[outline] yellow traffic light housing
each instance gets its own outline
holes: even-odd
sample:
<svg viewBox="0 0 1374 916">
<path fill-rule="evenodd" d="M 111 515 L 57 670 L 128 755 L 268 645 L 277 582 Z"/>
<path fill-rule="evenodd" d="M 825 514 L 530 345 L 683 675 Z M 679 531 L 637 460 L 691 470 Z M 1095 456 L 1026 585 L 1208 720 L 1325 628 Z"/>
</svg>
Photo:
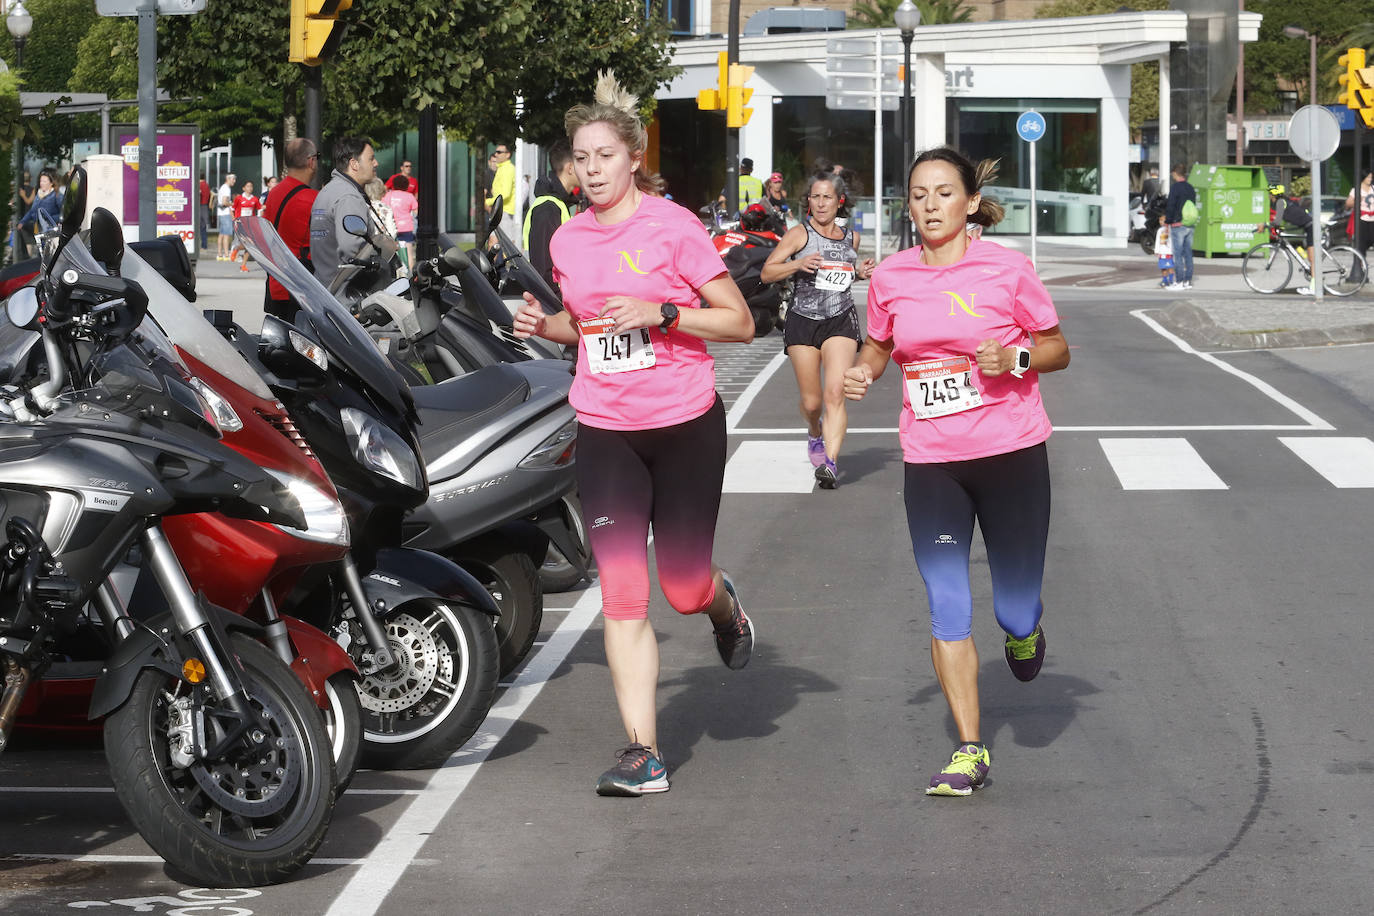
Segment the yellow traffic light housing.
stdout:
<svg viewBox="0 0 1374 916">
<path fill-rule="evenodd" d="M 753 74 L 755 67 L 739 64 L 730 64 L 728 74 L 727 109 L 727 128 L 739 128 L 748 123 L 752 114 L 752 108 L 745 107 L 755 90 L 743 86 Z"/>
<path fill-rule="evenodd" d="M 1345 71 L 1338 76 L 1338 81 L 1342 88 L 1337 100 L 1349 108 L 1357 110 L 1363 107 L 1359 96 L 1360 80 L 1359 71 L 1366 66 L 1366 51 L 1361 48 L 1351 48 L 1338 58 L 1338 63 Z"/>
<path fill-rule="evenodd" d="M 343 28 L 337 21 L 339 13 L 351 8 L 352 0 L 291 0 L 289 61 L 318 67 L 328 55 L 332 53 L 342 36 Z"/>
<path fill-rule="evenodd" d="M 727 108 L 728 88 L 728 60 L 726 52 L 720 52 L 718 56 L 718 77 L 717 88 L 713 89 L 699 90 L 697 98 L 699 110 L 722 110 Z"/>
</svg>

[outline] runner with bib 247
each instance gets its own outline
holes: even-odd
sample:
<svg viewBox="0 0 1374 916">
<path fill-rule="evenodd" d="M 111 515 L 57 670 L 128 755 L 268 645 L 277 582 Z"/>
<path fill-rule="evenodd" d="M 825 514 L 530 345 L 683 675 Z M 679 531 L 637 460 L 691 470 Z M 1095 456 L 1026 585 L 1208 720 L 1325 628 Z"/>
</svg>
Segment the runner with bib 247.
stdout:
<svg viewBox="0 0 1374 916">
<path fill-rule="evenodd" d="M 1004 216 L 1002 207 L 979 190 L 996 176 L 996 162 L 985 161 L 976 166 L 955 150 L 937 147 L 918 156 L 908 177 L 908 207 L 923 244 L 888 257 L 875 271 L 869 286 L 867 338 L 853 367 L 845 373 L 845 397 L 860 400 L 892 359 L 901 368 L 904 391 L 899 433 L 905 464 L 904 499 L 915 560 L 926 586 L 932 623 L 931 655 L 960 740 L 949 762 L 932 777 L 925 791 L 929 795 L 967 796 L 985 783 L 991 758 L 980 732 L 977 655 L 972 636 L 972 600 L 969 576 L 970 546 L 975 520 L 982 532 L 992 580 L 994 613 L 1004 633 L 1004 656 L 1015 678 L 1028 682 L 1038 675 L 1046 652 L 1041 597 L 1050 509 L 1050 484 L 1046 446 L 1052 428 L 1039 396 L 1038 375 L 1067 367 L 1070 353 L 1053 303 L 1026 256 L 970 235 L 969 226 L 992 226 Z"/>
</svg>

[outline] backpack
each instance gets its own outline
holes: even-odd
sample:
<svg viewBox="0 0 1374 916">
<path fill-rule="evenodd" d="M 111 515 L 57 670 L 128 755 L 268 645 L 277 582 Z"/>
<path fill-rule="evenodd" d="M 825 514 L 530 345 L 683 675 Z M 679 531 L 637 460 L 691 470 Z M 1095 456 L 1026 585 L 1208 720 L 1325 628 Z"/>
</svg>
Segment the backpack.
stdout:
<svg viewBox="0 0 1374 916">
<path fill-rule="evenodd" d="M 1184 227 L 1192 227 L 1197 223 L 1199 216 L 1199 211 L 1195 202 L 1191 199 L 1185 201 L 1182 207 L 1180 221 Z"/>
</svg>

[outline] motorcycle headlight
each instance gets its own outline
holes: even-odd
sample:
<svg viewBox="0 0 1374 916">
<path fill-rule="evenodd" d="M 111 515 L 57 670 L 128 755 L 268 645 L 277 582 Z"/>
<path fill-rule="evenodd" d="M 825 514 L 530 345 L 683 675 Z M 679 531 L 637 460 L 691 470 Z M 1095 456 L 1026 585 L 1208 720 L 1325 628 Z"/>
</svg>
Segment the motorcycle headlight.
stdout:
<svg viewBox="0 0 1374 916">
<path fill-rule="evenodd" d="M 342 505 L 337 499 L 310 483 L 306 481 L 269 468 L 268 472 L 297 500 L 307 523 L 305 530 L 283 525 L 273 525 L 286 533 L 306 540 L 349 546 L 350 534 L 346 516 Z"/>
<path fill-rule="evenodd" d="M 196 377 L 191 377 L 189 381 L 191 385 L 208 405 L 222 432 L 229 433 L 238 431 L 243 428 L 243 423 L 228 401 L 202 380 Z"/>
<path fill-rule="evenodd" d="M 519 462 L 519 467 L 529 469 L 540 469 L 561 467 L 573 462 L 576 444 L 577 422 L 575 418 L 563 425 L 554 433 L 548 437 Z"/>
<path fill-rule="evenodd" d="M 414 452 L 401 437 L 369 415 L 354 408 L 342 408 L 341 413 L 342 422 L 355 457 L 361 464 L 377 473 L 418 490 L 422 490 L 425 485 L 421 468 Z"/>
</svg>

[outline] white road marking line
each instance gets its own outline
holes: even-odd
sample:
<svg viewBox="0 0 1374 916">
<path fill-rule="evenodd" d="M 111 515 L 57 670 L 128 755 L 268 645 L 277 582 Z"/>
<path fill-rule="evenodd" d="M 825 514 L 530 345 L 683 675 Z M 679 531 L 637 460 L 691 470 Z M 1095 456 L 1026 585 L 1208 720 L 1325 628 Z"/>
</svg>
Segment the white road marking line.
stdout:
<svg viewBox="0 0 1374 916">
<path fill-rule="evenodd" d="M 482 763 L 526 710 L 601 611 L 601 589 L 594 585 L 584 593 L 542 650 L 531 658 L 517 676 L 515 685 L 505 691 L 495 703 L 478 733 L 431 776 L 421 797 L 412 802 L 362 862 L 359 870 L 336 897 L 325 916 L 371 916 L 380 910 L 386 898 L 410 866 L 417 863 L 416 856 L 478 772 Z"/>
<path fill-rule="evenodd" d="M 0 793 L 38 794 L 53 793 L 67 794 L 80 793 L 114 794 L 114 789 L 110 787 L 35 786 L 0 786 Z M 380 795 L 395 796 L 420 795 L 422 790 L 399 788 L 365 788 L 351 787 L 345 792 L 345 796 L 356 795 Z"/>
<path fill-rule="evenodd" d="M 1374 488 L 1374 442 L 1367 438 L 1351 437 L 1279 437 L 1279 441 L 1283 444 L 1337 488 Z"/>
<path fill-rule="evenodd" d="M 1129 490 L 1183 490 L 1228 489 L 1227 485 L 1216 475 L 1186 439 L 1178 438 L 1100 438 L 1099 443 L 1124 489 Z"/>
<path fill-rule="evenodd" d="M 1263 424 L 1203 425 L 1112 425 L 1090 426 L 1053 426 L 1055 433 L 1148 432 L 1173 432 L 1250 431 L 1268 432 L 1279 431 L 1308 431 L 1318 428 L 1308 424 Z M 729 431 L 733 435 L 768 435 L 772 436 L 787 435 L 804 438 L 806 434 L 805 429 L 800 427 L 785 428 L 737 428 Z M 847 429 L 845 435 L 875 434 L 896 436 L 900 431 L 896 427 L 884 428 L 856 427 Z"/>
<path fill-rule="evenodd" d="M 738 446 L 727 462 L 722 493 L 812 493 L 815 483 L 814 470 L 806 456 L 805 438 L 801 440 L 769 441 L 746 440 Z"/>
<path fill-rule="evenodd" d="M 1269 397 L 1307 422 L 1312 429 L 1325 430 L 1334 430 L 1335 427 L 1308 409 L 1262 380 L 1219 359 L 1214 355 L 1196 350 L 1185 341 L 1168 331 L 1144 312 L 1149 310 L 1137 309 L 1130 313 L 1184 352 L 1195 356 L 1249 383 L 1262 393 Z"/>
<path fill-rule="evenodd" d="M 755 398 L 772 375 L 787 359 L 786 355 L 780 352 L 776 354 L 749 384 L 743 393 L 736 400 L 727 413 L 727 432 L 732 431 L 740 422 Z"/>
<path fill-rule="evenodd" d="M 15 860 L 50 860 L 115 864 L 151 864 L 160 865 L 166 862 L 161 856 L 153 855 L 76 854 L 17 853 L 0 856 L 0 859 Z M 315 857 L 310 860 L 306 867 L 313 865 L 326 866 L 361 866 L 367 863 L 368 859 Z M 437 860 L 427 859 L 416 859 L 414 865 L 428 865 L 437 864 Z"/>
</svg>

